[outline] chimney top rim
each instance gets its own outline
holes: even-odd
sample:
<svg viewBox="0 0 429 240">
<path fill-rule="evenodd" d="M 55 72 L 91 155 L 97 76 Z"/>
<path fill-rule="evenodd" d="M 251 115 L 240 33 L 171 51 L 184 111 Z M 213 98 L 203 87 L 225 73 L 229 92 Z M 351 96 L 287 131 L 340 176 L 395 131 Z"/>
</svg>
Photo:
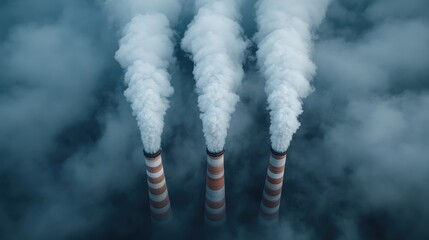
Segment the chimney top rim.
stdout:
<svg viewBox="0 0 429 240">
<path fill-rule="evenodd" d="M 206 150 L 207 154 L 211 157 L 219 157 L 223 155 L 224 155 L 224 152 L 226 151 L 223 150 L 219 152 L 215 153 L 210 151 L 207 149 Z"/>
<path fill-rule="evenodd" d="M 143 150 L 144 156 L 148 158 L 156 158 L 161 155 L 162 149 L 159 149 L 157 152 L 153 153 L 145 152 L 147 151 Z"/>
<path fill-rule="evenodd" d="M 279 152 L 275 150 L 272 148 L 271 149 L 271 153 L 274 155 L 279 157 L 283 157 L 287 155 L 287 150 L 283 152 Z"/>
</svg>

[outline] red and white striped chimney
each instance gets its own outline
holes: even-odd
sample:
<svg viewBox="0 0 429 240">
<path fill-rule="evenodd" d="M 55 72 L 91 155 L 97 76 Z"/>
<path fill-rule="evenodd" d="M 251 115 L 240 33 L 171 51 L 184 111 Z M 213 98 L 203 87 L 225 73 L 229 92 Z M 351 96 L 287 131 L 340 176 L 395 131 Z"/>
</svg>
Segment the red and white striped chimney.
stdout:
<svg viewBox="0 0 429 240">
<path fill-rule="evenodd" d="M 260 207 L 260 216 L 261 220 L 265 223 L 275 223 L 278 219 L 279 215 L 279 211 L 281 196 L 285 166 L 287 152 L 277 152 L 271 149 L 271 155 L 263 192 L 262 199 Z"/>
<path fill-rule="evenodd" d="M 209 222 L 215 224 L 221 224 L 225 219 L 225 192 L 224 169 L 224 151 L 217 153 L 213 153 L 207 150 L 207 166 L 206 189 L 206 200 L 205 207 L 206 217 Z"/>
<path fill-rule="evenodd" d="M 156 221 L 162 221 L 167 220 L 172 216 L 167 186 L 162 163 L 161 152 L 161 148 L 158 152 L 154 153 L 150 153 L 144 152 L 146 168 L 148 188 L 149 192 L 151 215 L 152 219 Z"/>
</svg>

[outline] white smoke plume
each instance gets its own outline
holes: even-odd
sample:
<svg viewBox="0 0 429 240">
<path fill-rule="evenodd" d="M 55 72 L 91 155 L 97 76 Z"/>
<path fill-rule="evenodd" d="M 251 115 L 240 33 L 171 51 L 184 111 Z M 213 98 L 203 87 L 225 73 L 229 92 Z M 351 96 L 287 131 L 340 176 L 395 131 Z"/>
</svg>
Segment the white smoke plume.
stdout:
<svg viewBox="0 0 429 240">
<path fill-rule="evenodd" d="M 139 1 L 135 0 L 119 1 L 108 0 L 107 5 L 119 22 L 125 22 L 131 19 L 125 26 L 123 30 L 123 35 L 119 42 L 119 48 L 115 56 L 116 59 L 126 71 L 125 77 L 125 81 L 127 88 L 124 94 L 129 102 L 137 121 L 145 151 L 153 154 L 161 148 L 161 137 L 164 125 L 164 116 L 169 106 L 168 97 L 172 95 L 174 91 L 170 83 L 170 76 L 168 72 L 168 68 L 173 58 L 174 47 L 173 38 L 173 32 L 171 28 L 171 21 L 177 19 L 180 7 L 180 1 L 175 0 L 157 1 Z"/>
<path fill-rule="evenodd" d="M 242 29 L 238 22 L 240 17 L 239 10 L 241 1 L 231 0 L 199 1 L 197 0 L 196 5 L 198 11 L 191 24 L 190 24 L 182 42 L 182 48 L 186 51 L 190 53 L 195 64 L 194 75 L 196 82 L 196 90 L 199 95 L 198 100 L 198 105 L 201 113 L 200 117 L 203 123 L 203 129 L 207 147 L 210 152 L 219 152 L 223 150 L 232 113 L 235 111 L 235 106 L 239 99 L 236 91 L 240 84 L 244 74 L 242 67 L 244 56 L 244 52 L 247 46 L 246 42 L 242 36 Z"/>
<path fill-rule="evenodd" d="M 260 0 L 256 3 L 258 31 L 256 38 L 258 45 L 257 55 L 259 68 L 266 79 L 266 87 L 265 91 L 268 96 L 268 108 L 270 112 L 271 123 L 270 130 L 272 147 L 275 151 L 284 152 L 288 149 L 293 135 L 296 132 L 300 125 L 298 117 L 302 112 L 302 99 L 306 97 L 312 90 L 310 82 L 315 74 L 316 68 L 311 59 L 312 46 L 312 37 L 311 32 L 312 28 L 320 24 L 323 19 L 329 0 Z"/>
</svg>

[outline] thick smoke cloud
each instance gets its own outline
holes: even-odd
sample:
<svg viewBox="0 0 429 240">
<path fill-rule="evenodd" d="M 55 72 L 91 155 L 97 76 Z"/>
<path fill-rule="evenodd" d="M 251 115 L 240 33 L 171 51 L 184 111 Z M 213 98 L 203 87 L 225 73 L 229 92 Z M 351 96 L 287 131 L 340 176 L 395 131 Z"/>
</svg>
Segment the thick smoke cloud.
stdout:
<svg viewBox="0 0 429 240">
<path fill-rule="evenodd" d="M 240 1 L 204 1 L 196 1 L 197 13 L 182 41 L 182 46 L 184 50 L 192 54 L 192 58 L 195 63 L 195 67 L 193 72 L 196 80 L 196 86 L 199 96 L 198 103 L 201 113 L 204 134 L 208 150 L 215 153 L 220 152 L 224 149 L 225 141 L 231 118 L 231 114 L 235 111 L 235 106 L 239 99 L 236 93 L 237 89 L 240 85 L 244 73 L 242 67 L 246 47 L 246 43 L 242 37 L 242 31 L 238 22 L 239 18 L 239 13 Z"/>
<path fill-rule="evenodd" d="M 334 239 L 343 240 L 366 239 L 428 239 L 429 200 L 428 180 L 429 110 L 429 30 L 429 3 L 424 0 L 403 1 L 399 0 L 334 0 L 327 9 L 325 19 L 318 28 L 313 29 L 313 56 L 316 72 L 313 83 L 314 91 L 303 102 L 303 112 L 299 119 L 301 125 L 290 146 L 278 227 L 262 228 L 256 222 L 267 164 L 270 144 L 269 127 L 270 121 L 264 89 L 265 77 L 259 72 L 256 62 L 256 45 L 252 45 L 244 66 L 244 78 L 236 93 L 240 98 L 232 115 L 226 145 L 230 160 L 225 162 L 228 225 L 215 234 L 204 225 L 205 158 L 204 141 L 193 72 L 193 64 L 179 46 L 188 25 L 195 17 L 191 7 L 174 16 L 163 12 L 171 21 L 172 30 L 177 33 L 173 39 L 176 62 L 170 65 L 171 84 L 176 91 L 170 98 L 170 107 L 165 116 L 163 139 L 164 166 L 176 222 L 167 228 L 151 225 L 140 133 L 130 106 L 123 94 L 126 87 L 123 80 L 123 71 L 114 58 L 123 27 L 131 20 L 107 10 L 105 2 L 53 0 L 5 0 L 0 3 L 0 219 L 0 239 L 172 239 L 286 239 Z M 240 11 L 244 35 L 251 40 L 257 31 L 255 1 L 244 1 Z M 135 1 L 156 4 L 162 1 Z"/>
<path fill-rule="evenodd" d="M 119 42 L 120 47 L 115 56 L 117 60 L 126 71 L 125 78 L 125 82 L 128 87 L 124 94 L 130 103 L 137 121 L 141 134 L 143 144 L 146 152 L 154 153 L 161 149 L 161 138 L 164 126 L 164 116 L 169 106 L 168 98 L 172 95 L 174 91 L 170 83 L 170 76 L 168 72 L 168 68 L 173 59 L 173 53 L 174 49 L 173 40 L 173 32 L 170 26 L 170 18 L 176 19 L 177 15 L 180 10 L 180 1 L 143 2 L 130 0 L 125 2 L 111 1 L 107 1 L 108 8 L 114 12 L 112 16 L 119 16 L 126 19 L 131 18 L 130 22 L 125 25 L 123 32 L 123 36 Z"/>
<path fill-rule="evenodd" d="M 173 56 L 172 32 L 170 28 L 168 19 L 163 14 L 148 14 L 144 15 L 138 15 L 132 19 L 130 23 L 125 26 L 124 35 L 119 42 L 120 47 L 116 54 L 116 58 L 123 68 L 127 69 L 125 76 L 125 81 L 128 87 L 124 94 L 130 103 L 137 120 L 141 132 L 142 140 L 146 152 L 155 153 L 161 148 L 161 137 L 164 126 L 164 116 L 169 106 L 168 97 L 172 95 L 174 91 L 170 84 L 169 80 L 170 76 L 167 70 Z"/>
<path fill-rule="evenodd" d="M 314 76 L 316 67 L 311 59 L 312 43 L 311 29 L 319 25 L 324 16 L 328 1 L 307 0 L 307 1 L 262 0 L 257 2 L 257 22 L 259 30 L 257 34 L 258 48 L 257 55 L 259 64 L 262 72 L 267 81 L 265 90 L 268 96 L 268 108 L 270 112 L 271 122 L 270 130 L 272 147 L 276 152 L 285 152 L 288 148 L 294 134 L 300 126 L 298 117 L 302 112 L 302 99 L 309 95 L 311 89 L 310 82 Z"/>
</svg>

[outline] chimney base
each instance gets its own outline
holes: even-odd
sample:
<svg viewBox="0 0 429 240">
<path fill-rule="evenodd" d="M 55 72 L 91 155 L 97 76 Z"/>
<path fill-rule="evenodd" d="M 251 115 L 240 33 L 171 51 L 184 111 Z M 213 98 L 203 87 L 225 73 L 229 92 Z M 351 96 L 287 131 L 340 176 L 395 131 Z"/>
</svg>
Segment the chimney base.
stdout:
<svg viewBox="0 0 429 240">
<path fill-rule="evenodd" d="M 206 199 L 205 210 L 206 220 L 210 226 L 218 226 L 222 224 L 225 220 L 226 216 L 225 205 L 225 195 L 224 172 L 224 151 L 217 153 L 213 153 L 207 150 L 207 166 L 206 189 Z"/>
<path fill-rule="evenodd" d="M 287 152 L 278 152 L 271 149 L 271 154 L 264 188 L 260 208 L 260 212 L 259 217 L 261 222 L 265 225 L 270 225 L 275 223 L 278 221 L 281 196 L 283 181 Z"/>
<path fill-rule="evenodd" d="M 163 222 L 168 220 L 172 218 L 172 213 L 170 203 L 166 181 L 162 163 L 161 149 L 155 153 L 148 153 L 144 151 L 146 170 L 147 177 L 148 191 L 150 201 L 151 217 L 154 222 Z"/>
</svg>

